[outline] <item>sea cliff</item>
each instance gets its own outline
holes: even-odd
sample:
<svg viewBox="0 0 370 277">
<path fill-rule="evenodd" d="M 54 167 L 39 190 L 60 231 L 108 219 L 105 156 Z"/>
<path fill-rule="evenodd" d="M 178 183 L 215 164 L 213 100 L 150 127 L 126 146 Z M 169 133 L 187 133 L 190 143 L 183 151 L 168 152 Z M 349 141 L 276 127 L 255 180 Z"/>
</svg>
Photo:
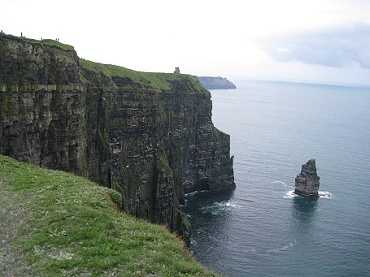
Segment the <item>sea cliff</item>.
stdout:
<svg viewBox="0 0 370 277">
<path fill-rule="evenodd" d="M 234 84 L 226 78 L 220 77 L 200 76 L 199 75 L 198 79 L 205 88 L 210 90 L 217 89 L 236 89 L 236 88 L 235 84 Z"/>
<path fill-rule="evenodd" d="M 185 216 L 178 207 L 185 202 L 185 193 L 201 190 L 221 190 L 234 188 L 233 165 L 230 155 L 230 137 L 213 126 L 211 118 L 212 104 L 210 94 L 199 82 L 196 76 L 167 73 L 143 73 L 116 66 L 102 64 L 80 59 L 73 47 L 49 40 L 39 41 L 0 34 L 0 154 L 47 168 L 62 170 L 86 177 L 104 186 L 114 189 L 123 195 L 122 208 L 131 214 L 166 226 L 188 240 L 191 229 Z"/>
</svg>

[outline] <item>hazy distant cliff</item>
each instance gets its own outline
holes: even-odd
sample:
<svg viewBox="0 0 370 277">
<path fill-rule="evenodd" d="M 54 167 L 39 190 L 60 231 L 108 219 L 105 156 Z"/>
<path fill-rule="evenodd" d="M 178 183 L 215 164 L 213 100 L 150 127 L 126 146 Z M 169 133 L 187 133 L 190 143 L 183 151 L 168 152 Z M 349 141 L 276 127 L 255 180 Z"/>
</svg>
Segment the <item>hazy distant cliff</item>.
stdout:
<svg viewBox="0 0 370 277">
<path fill-rule="evenodd" d="M 198 77 L 198 78 L 201 83 L 205 88 L 210 90 L 215 89 L 236 89 L 236 86 L 226 78 L 220 77 L 216 77 L 202 76 Z"/>
<path fill-rule="evenodd" d="M 45 167 L 73 172 L 84 176 L 105 186 L 112 187 L 123 194 L 123 208 L 132 214 L 163 224 L 185 236 L 189 230 L 186 218 L 177 208 L 184 202 L 184 194 L 196 190 L 217 190 L 234 188 L 233 165 L 230 156 L 230 139 L 228 135 L 216 129 L 211 120 L 212 105 L 209 92 L 205 90 L 194 76 L 179 74 L 151 73 L 141 73 L 120 67 L 95 63 L 79 59 L 73 47 L 50 41 L 37 41 L 0 34 L 0 153 Z"/>
</svg>

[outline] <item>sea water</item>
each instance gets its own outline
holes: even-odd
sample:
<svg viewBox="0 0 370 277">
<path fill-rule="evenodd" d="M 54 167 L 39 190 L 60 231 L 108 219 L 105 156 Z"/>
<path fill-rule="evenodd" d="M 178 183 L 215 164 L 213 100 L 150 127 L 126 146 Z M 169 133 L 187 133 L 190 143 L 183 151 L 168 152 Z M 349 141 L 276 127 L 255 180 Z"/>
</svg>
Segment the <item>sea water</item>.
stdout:
<svg viewBox="0 0 370 277">
<path fill-rule="evenodd" d="M 213 122 L 217 128 L 231 135 L 231 153 L 234 157 L 235 191 L 216 193 L 201 192 L 187 196 L 187 203 L 184 208 L 192 224 L 193 232 L 190 249 L 198 260 L 213 270 L 226 276 L 370 276 L 370 88 L 330 85 L 280 82 L 245 81 L 237 83 L 237 90 L 211 90 L 213 105 Z M 302 165 L 312 158 L 316 160 L 317 172 L 320 177 L 320 199 L 309 200 L 293 195 L 294 180 L 300 171 Z"/>
</svg>

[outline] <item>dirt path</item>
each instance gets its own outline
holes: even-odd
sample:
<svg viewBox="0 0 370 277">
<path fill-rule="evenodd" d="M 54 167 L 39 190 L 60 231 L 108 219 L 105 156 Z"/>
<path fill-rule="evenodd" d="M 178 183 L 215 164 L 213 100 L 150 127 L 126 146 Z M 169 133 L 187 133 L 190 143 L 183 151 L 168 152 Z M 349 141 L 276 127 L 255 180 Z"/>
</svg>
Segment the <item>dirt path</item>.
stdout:
<svg viewBox="0 0 370 277">
<path fill-rule="evenodd" d="M 24 221 L 27 216 L 22 206 L 11 191 L 11 187 L 4 183 L 0 178 L 0 277 L 21 276 L 30 276 L 29 268 L 23 260 L 22 254 L 16 251 L 14 242 L 18 232 Z"/>
</svg>

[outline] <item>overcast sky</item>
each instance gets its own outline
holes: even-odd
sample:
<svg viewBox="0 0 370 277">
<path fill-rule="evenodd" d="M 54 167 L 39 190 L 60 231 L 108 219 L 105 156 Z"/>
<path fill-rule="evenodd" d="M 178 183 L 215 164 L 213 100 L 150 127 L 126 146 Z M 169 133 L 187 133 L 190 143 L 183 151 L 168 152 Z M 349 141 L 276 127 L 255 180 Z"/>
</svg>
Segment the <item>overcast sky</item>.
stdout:
<svg viewBox="0 0 370 277">
<path fill-rule="evenodd" d="M 0 0 L 0 28 L 7 34 L 20 35 L 21 31 L 27 37 L 36 39 L 47 38 L 59 38 L 61 42 L 73 45 L 80 57 L 98 62 L 114 64 L 141 71 L 172 72 L 177 65 L 182 72 L 197 75 L 210 75 L 227 77 L 230 79 L 244 77 L 259 77 L 370 84 L 370 1 L 366 0 L 226 0 L 188 0 L 184 1 L 168 0 L 117 0 L 91 1 L 66 0 L 62 1 L 44 0 Z"/>
</svg>

